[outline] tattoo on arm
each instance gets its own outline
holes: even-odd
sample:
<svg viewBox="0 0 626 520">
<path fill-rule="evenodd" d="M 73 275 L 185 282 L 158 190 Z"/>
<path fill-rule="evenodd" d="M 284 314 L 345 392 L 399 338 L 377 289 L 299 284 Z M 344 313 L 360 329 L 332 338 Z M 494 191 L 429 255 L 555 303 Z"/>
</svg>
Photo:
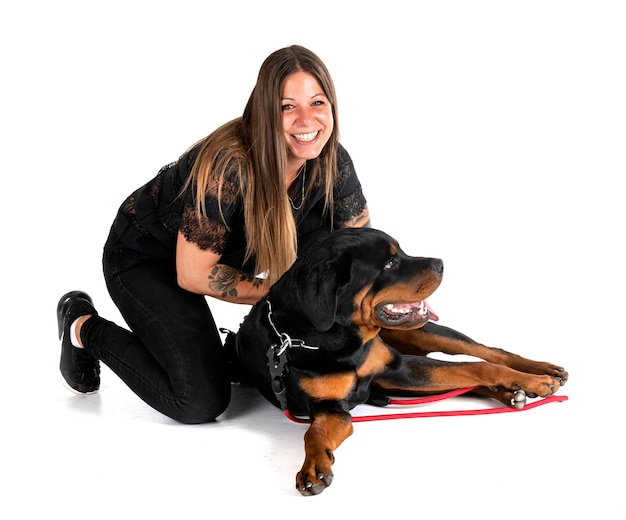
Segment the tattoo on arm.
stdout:
<svg viewBox="0 0 626 520">
<path fill-rule="evenodd" d="M 260 278 L 252 276 L 226 265 L 221 264 L 214 266 L 208 277 L 208 282 L 209 288 L 212 292 L 221 293 L 221 297 L 238 297 L 237 287 L 239 282 L 246 281 L 252 283 L 254 288 L 259 287 L 264 281 Z"/>
<path fill-rule="evenodd" d="M 341 224 L 341 227 L 369 227 L 370 224 L 369 211 L 365 210 L 363 212 L 349 220 Z"/>
</svg>

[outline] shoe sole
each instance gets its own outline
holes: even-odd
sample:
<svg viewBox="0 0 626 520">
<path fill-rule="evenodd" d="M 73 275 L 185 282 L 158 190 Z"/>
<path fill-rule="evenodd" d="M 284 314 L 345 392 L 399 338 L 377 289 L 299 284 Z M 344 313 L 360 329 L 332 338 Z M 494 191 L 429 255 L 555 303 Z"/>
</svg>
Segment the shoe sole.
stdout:
<svg viewBox="0 0 626 520">
<path fill-rule="evenodd" d="M 71 392 L 76 395 L 83 396 L 93 395 L 98 393 L 100 389 L 92 391 L 88 392 L 81 392 L 75 389 L 69 385 L 61 373 L 60 374 L 59 372 L 58 377 L 63 386 Z"/>
</svg>

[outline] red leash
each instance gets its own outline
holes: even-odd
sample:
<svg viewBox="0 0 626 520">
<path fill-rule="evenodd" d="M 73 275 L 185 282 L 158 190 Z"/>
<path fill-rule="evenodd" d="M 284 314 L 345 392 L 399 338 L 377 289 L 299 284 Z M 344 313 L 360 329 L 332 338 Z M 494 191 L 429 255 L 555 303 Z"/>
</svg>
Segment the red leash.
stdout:
<svg viewBox="0 0 626 520">
<path fill-rule="evenodd" d="M 545 398 L 526 404 L 523 408 L 519 409 L 503 406 L 495 408 L 465 410 L 443 411 L 420 412 L 389 414 L 384 414 L 365 416 L 354 416 L 351 422 L 360 422 L 395 419 L 432 417 L 453 416 L 482 415 L 498 413 L 517 412 L 528 410 L 546 404 L 553 402 L 561 402 L 569 400 L 567 396 L 562 396 L 552 395 Z M 412 399 L 390 399 L 388 405 L 416 405 L 434 402 L 461 395 L 472 390 L 477 387 L 471 387 L 452 391 L 442 394 Z M 310 423 L 310 418 L 300 418 L 295 416 L 288 410 L 283 410 L 284 415 L 295 423 L 306 424 Z"/>
</svg>

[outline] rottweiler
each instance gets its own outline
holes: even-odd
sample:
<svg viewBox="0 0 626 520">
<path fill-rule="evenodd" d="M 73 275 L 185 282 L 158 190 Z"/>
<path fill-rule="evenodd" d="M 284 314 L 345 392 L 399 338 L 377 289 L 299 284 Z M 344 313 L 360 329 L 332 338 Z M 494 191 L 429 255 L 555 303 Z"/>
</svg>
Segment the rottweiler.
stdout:
<svg viewBox="0 0 626 520">
<path fill-rule="evenodd" d="M 370 228 L 349 228 L 331 233 L 312 251 L 293 265 L 270 290 L 267 297 L 257 303 L 243 321 L 236 337 L 237 354 L 244 376 L 273 404 L 295 415 L 308 416 L 311 424 L 305 434 L 305 461 L 296 476 L 296 487 L 302 495 L 320 494 L 333 480 L 334 451 L 353 431 L 351 409 L 360 404 L 375 401 L 380 395 L 425 396 L 473 386 L 475 393 L 493 398 L 513 408 L 523 408 L 527 397 L 549 396 L 567 381 L 568 373 L 558 365 L 530 360 L 504 350 L 487 347 L 450 328 L 433 323 L 438 319 L 425 300 L 441 285 L 444 264 L 440 259 L 408 256 L 386 232 Z M 480 359 L 476 361 L 446 361 L 427 356 L 433 352 L 467 355 Z"/>
</svg>

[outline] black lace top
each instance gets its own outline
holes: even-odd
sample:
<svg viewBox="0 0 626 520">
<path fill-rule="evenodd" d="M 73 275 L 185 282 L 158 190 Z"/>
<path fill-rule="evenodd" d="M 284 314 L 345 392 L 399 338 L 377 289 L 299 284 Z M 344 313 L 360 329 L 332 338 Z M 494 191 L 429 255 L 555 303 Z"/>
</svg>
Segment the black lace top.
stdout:
<svg viewBox="0 0 626 520">
<path fill-rule="evenodd" d="M 179 197 L 180 192 L 190 172 L 198 150 L 194 149 L 184 154 L 178 161 L 165 165 L 155 177 L 128 197 L 120 208 L 114 228 L 122 246 L 144 255 L 169 259 L 174 259 L 177 233 L 181 231 L 189 241 L 193 242 L 204 250 L 209 250 L 221 256 L 220 262 L 253 274 L 254 265 L 252 261 L 244 265 L 246 242 L 241 194 L 235 176 L 225 182 L 222 188 L 221 213 L 217 200 L 217 187 L 206 194 L 207 218 L 199 222 L 196 214 L 193 193 L 193 187 Z M 301 199 L 302 181 L 301 174 L 295 184 L 294 211 L 298 233 L 298 255 L 302 256 L 322 233 L 330 231 L 330 216 L 323 213 L 324 201 L 324 187 L 320 186 L 307 193 L 303 204 Z M 347 151 L 340 146 L 337 157 L 339 174 L 334 187 L 333 221 L 335 228 L 357 216 L 364 210 L 366 203 L 353 163 Z"/>
</svg>

